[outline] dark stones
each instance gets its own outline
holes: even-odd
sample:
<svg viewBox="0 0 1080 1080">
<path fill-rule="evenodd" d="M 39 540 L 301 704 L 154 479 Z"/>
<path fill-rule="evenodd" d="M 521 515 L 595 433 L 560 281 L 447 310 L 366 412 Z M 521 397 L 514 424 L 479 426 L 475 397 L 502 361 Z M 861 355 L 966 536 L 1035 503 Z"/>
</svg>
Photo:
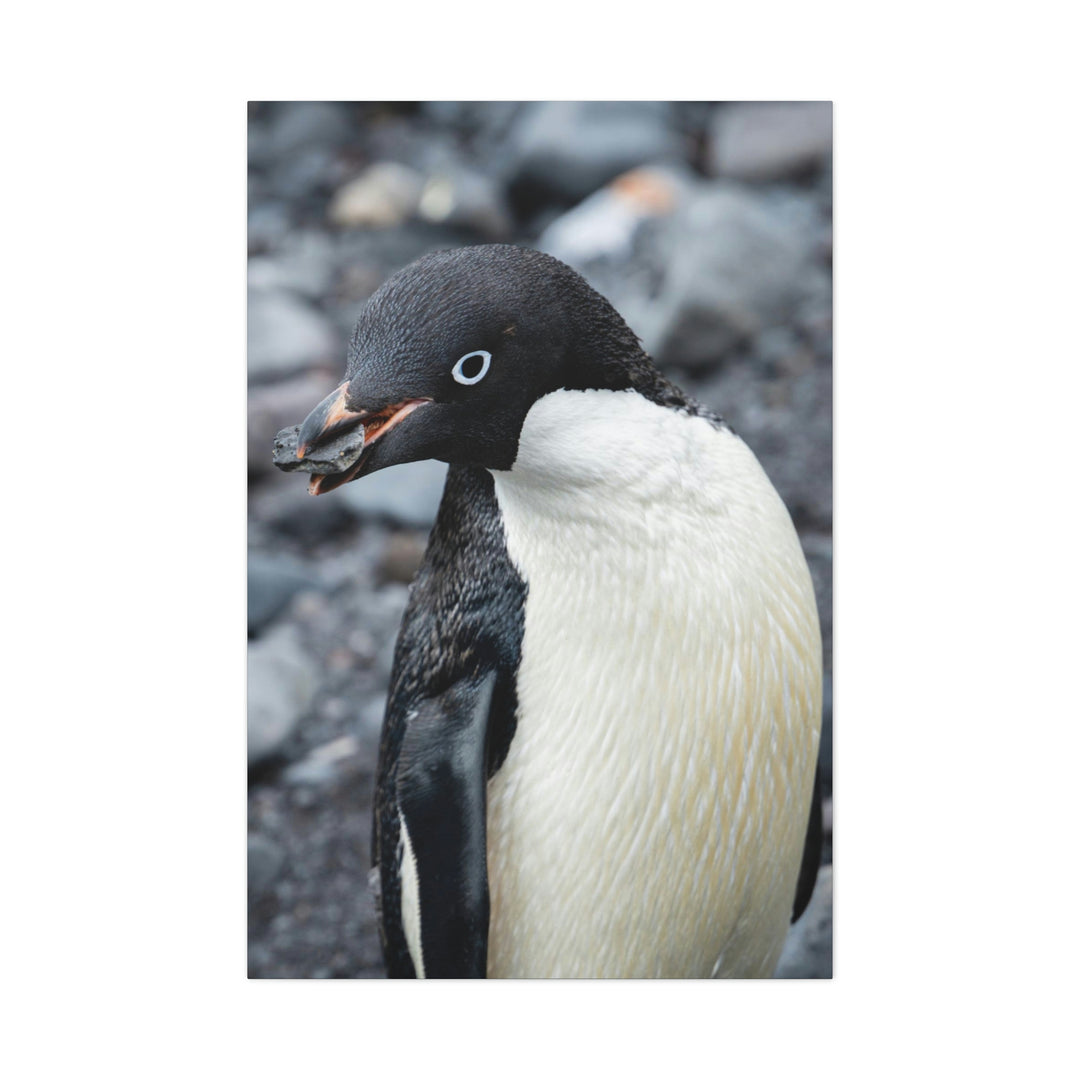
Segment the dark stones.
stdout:
<svg viewBox="0 0 1080 1080">
<path fill-rule="evenodd" d="M 832 141 L 832 104 L 828 102 L 744 102 L 731 104 L 716 111 L 712 124 L 708 162 L 713 175 L 754 182 L 772 181 L 806 176 L 821 168 L 831 159 Z"/>
</svg>

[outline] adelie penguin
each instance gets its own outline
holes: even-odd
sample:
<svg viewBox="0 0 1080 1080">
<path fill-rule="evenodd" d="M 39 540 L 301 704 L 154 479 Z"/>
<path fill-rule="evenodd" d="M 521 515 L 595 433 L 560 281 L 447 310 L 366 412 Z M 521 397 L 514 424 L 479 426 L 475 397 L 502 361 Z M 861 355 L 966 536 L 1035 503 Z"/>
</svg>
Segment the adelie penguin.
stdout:
<svg viewBox="0 0 1080 1080">
<path fill-rule="evenodd" d="M 315 495 L 395 464 L 433 458 L 450 464 L 439 514 L 401 626 L 380 747 L 372 850 L 384 956 L 391 977 L 767 977 L 775 970 L 788 926 L 808 903 L 820 857 L 820 805 L 815 779 L 821 717 L 821 641 L 811 577 L 789 514 L 749 448 L 720 420 L 661 376 L 615 309 L 571 269 L 544 253 L 507 246 L 479 246 L 426 255 L 389 279 L 366 304 L 350 342 L 346 380 L 296 428 L 280 433 L 275 456 L 280 467 L 308 471 Z"/>
</svg>

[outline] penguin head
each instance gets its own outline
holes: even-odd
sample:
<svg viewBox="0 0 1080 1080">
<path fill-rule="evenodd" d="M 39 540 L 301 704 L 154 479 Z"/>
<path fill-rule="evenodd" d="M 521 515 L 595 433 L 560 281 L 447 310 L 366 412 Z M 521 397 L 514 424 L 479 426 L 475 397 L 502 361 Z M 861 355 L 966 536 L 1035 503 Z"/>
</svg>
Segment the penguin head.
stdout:
<svg viewBox="0 0 1080 1080">
<path fill-rule="evenodd" d="M 296 458 L 313 474 L 309 490 L 317 495 L 390 465 L 425 459 L 504 470 L 513 466 L 524 419 L 536 400 L 557 389 L 630 388 L 650 364 L 637 339 L 611 305 L 570 268 L 542 252 L 504 245 L 486 245 L 433 253 L 419 259 L 388 279 L 367 302 L 350 341 L 345 381 L 309 414 L 297 434 Z M 348 466 L 324 474 L 316 471 L 320 451 L 337 447 Z"/>
</svg>

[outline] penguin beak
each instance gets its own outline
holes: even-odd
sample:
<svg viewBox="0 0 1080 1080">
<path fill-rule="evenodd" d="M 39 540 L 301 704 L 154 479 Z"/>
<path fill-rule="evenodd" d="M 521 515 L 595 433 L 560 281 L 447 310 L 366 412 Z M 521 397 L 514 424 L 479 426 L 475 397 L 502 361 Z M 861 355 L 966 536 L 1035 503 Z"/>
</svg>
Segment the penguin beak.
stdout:
<svg viewBox="0 0 1080 1080">
<path fill-rule="evenodd" d="M 300 426 L 296 456 L 299 460 L 318 443 L 326 443 L 353 432 L 363 424 L 364 414 L 351 411 L 346 404 L 348 384 L 346 380 L 311 411 Z M 361 427 L 360 440 L 362 446 L 364 435 Z"/>
<path fill-rule="evenodd" d="M 311 411 L 300 426 L 295 438 L 295 450 L 289 454 L 291 432 L 279 432 L 274 462 L 286 470 L 301 469 L 311 473 L 308 490 L 311 495 L 323 494 L 343 485 L 359 476 L 368 457 L 367 451 L 384 435 L 422 405 L 430 403 L 430 398 L 411 399 L 375 410 L 352 410 L 347 403 L 349 383 L 345 381 Z M 319 471 L 324 465 L 327 471 Z"/>
</svg>

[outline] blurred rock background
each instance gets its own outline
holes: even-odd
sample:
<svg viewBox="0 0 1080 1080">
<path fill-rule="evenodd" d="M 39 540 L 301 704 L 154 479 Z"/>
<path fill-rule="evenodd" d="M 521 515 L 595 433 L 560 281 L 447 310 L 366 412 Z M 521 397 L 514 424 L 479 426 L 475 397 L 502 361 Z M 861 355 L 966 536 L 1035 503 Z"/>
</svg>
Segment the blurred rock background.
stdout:
<svg viewBox="0 0 1080 1080">
<path fill-rule="evenodd" d="M 374 766 L 396 630 L 437 508 L 445 466 L 433 462 L 393 468 L 317 500 L 306 495 L 304 478 L 279 474 L 270 463 L 275 431 L 298 421 L 342 379 L 347 338 L 362 304 L 391 273 L 429 250 L 491 241 L 539 247 L 576 267 L 619 309 L 656 361 L 676 382 L 724 416 L 756 453 L 791 511 L 813 573 L 825 639 L 826 861 L 810 911 L 791 932 L 779 975 L 827 978 L 832 972 L 831 771 L 832 474 L 831 107 L 828 103 L 484 102 L 369 103 L 251 103 L 248 116 L 249 612 L 249 974 L 253 977 L 381 977 L 383 973 L 367 879 Z"/>
</svg>

